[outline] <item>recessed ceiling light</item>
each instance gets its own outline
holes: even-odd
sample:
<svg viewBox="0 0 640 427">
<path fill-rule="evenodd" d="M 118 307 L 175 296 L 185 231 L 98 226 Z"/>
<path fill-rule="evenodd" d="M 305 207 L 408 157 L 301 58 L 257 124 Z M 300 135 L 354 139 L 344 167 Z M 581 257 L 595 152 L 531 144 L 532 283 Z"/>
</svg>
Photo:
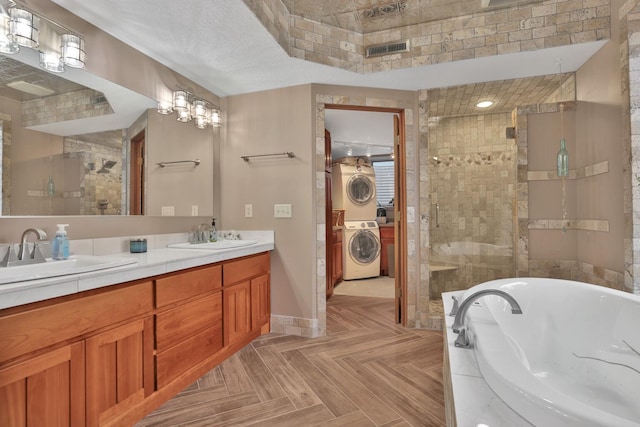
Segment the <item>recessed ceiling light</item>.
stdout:
<svg viewBox="0 0 640 427">
<path fill-rule="evenodd" d="M 493 105 L 493 101 L 481 101 L 476 104 L 476 107 L 481 108 L 487 108 Z"/>
</svg>

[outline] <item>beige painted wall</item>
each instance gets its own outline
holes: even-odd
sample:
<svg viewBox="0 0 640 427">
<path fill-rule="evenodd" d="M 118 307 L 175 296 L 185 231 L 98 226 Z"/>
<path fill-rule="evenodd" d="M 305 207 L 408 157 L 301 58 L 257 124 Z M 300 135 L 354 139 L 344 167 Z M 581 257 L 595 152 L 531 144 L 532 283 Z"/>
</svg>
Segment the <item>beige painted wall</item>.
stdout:
<svg viewBox="0 0 640 427">
<path fill-rule="evenodd" d="M 599 232 L 581 232 L 578 237 L 579 260 L 620 272 L 624 272 L 624 236 L 625 238 L 623 163 L 622 108 L 620 55 L 618 43 L 609 42 L 576 72 L 578 109 L 578 126 L 576 136 L 581 148 L 576 152 L 576 162 L 580 165 L 594 164 L 605 160 L 609 162 L 609 173 L 578 181 L 577 187 L 578 201 L 578 211 L 581 218 L 609 220 L 609 233 Z"/>
<path fill-rule="evenodd" d="M 182 123 L 177 121 L 174 115 L 162 115 L 153 110 L 147 110 L 146 153 L 147 204 L 145 215 L 160 216 L 162 206 L 174 206 L 175 216 L 191 216 L 192 206 L 198 206 L 198 215 L 203 216 L 219 216 L 220 212 L 219 205 L 214 209 L 213 193 L 220 181 L 220 170 L 217 166 L 219 157 L 220 129 L 211 127 L 204 129 L 198 129 L 191 123 Z M 200 159 L 200 165 L 194 167 L 194 163 L 176 164 L 162 168 L 156 163 L 163 162 Z"/>
<path fill-rule="evenodd" d="M 559 230 L 529 230 L 529 257 L 533 260 L 551 259 L 564 260 L 574 260 L 622 273 L 624 269 L 624 235 L 623 184 L 622 169 L 623 153 L 621 129 L 622 105 L 618 44 L 609 42 L 576 72 L 576 86 L 577 108 L 575 112 L 565 112 L 565 135 L 570 156 L 570 168 L 574 169 L 608 161 L 608 173 L 580 179 L 566 181 L 567 218 L 605 220 L 609 221 L 609 231 L 570 230 L 565 233 Z M 528 122 L 529 144 L 529 170 L 553 170 L 555 166 L 555 154 L 558 149 L 559 113 L 529 114 Z M 562 219 L 562 187 L 559 180 L 529 182 L 529 219 Z"/>
<path fill-rule="evenodd" d="M 560 130 L 560 120 L 559 113 L 529 114 L 527 128 L 529 140 L 528 151 L 529 171 L 554 171 L 556 167 L 556 156 L 559 148 Z M 533 260 L 576 260 L 578 256 L 577 247 L 577 231 L 571 230 L 564 232 L 557 230 L 529 230 L 529 258 Z M 529 220 L 563 219 L 563 192 L 561 179 L 552 181 L 529 181 Z M 576 169 L 576 162 L 575 113 L 571 111 L 564 111 L 564 136 L 567 142 L 567 150 L 570 156 L 570 169 Z M 576 181 L 571 179 L 565 180 L 566 218 L 574 220 L 577 216 L 577 210 Z"/>
<path fill-rule="evenodd" d="M 315 242 L 316 238 L 313 190 L 315 183 L 313 168 L 315 152 L 312 128 L 311 86 L 305 85 L 226 98 L 224 108 L 226 115 L 226 135 L 221 153 L 221 227 L 225 229 L 274 229 L 276 249 L 272 253 L 271 274 L 272 314 L 283 315 L 310 319 L 316 317 L 313 285 L 315 280 Z M 296 157 L 291 159 L 285 156 L 255 159 L 247 163 L 240 159 L 241 155 L 279 153 L 292 150 Z M 274 218 L 274 203 L 292 204 L 292 218 Z M 245 204 L 253 205 L 253 218 L 245 218 L 244 212 Z"/>
</svg>

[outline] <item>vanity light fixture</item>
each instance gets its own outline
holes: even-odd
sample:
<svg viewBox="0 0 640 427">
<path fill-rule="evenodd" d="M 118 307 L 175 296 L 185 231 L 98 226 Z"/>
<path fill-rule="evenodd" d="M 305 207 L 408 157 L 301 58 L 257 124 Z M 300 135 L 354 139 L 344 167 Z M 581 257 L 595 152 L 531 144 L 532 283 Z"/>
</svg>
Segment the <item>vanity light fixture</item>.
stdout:
<svg viewBox="0 0 640 427">
<path fill-rule="evenodd" d="M 61 40 L 61 62 L 70 67 L 77 68 L 85 68 L 86 58 L 86 52 L 84 48 L 84 39 L 74 34 L 67 33 L 62 35 Z"/>
<path fill-rule="evenodd" d="M 173 108 L 171 103 L 162 101 L 159 101 L 157 105 L 157 112 L 164 115 L 167 115 L 173 112 Z"/>
<path fill-rule="evenodd" d="M 39 63 L 40 67 L 48 71 L 56 73 L 60 73 L 64 72 L 64 64 L 61 60 L 60 56 L 56 53 L 40 51 L 39 53 L 40 55 Z"/>
<path fill-rule="evenodd" d="M 179 90 L 173 93 L 173 108 L 177 115 L 177 120 L 181 122 L 188 122 L 191 118 L 190 109 L 190 105 L 188 99 L 188 95 L 186 91 Z"/>
<path fill-rule="evenodd" d="M 18 53 L 19 49 L 19 45 L 14 41 L 12 36 L 9 33 L 9 22 L 10 18 L 8 13 L 2 8 L 0 11 L 0 53 L 9 54 L 13 54 Z"/>
<path fill-rule="evenodd" d="M 207 110 L 205 101 L 201 100 L 194 100 L 192 105 L 193 107 L 193 114 L 194 122 L 195 126 L 199 129 L 203 129 L 207 127 L 208 123 Z"/>
<path fill-rule="evenodd" d="M 481 101 L 476 104 L 476 107 L 481 108 L 487 108 L 493 105 L 493 101 L 485 100 L 486 101 Z"/>
<path fill-rule="evenodd" d="M 19 45 L 31 48 L 37 48 L 39 44 L 38 38 L 39 36 L 39 17 L 26 10 L 17 8 L 12 8 L 8 11 L 10 16 L 9 23 L 9 36 Z"/>
<path fill-rule="evenodd" d="M 210 119 L 210 123 L 211 123 L 213 127 L 220 127 L 221 125 L 221 114 L 220 110 L 213 108 L 212 110 L 211 108 Z"/>
<path fill-rule="evenodd" d="M 186 90 L 181 89 L 173 92 L 172 103 L 158 101 L 157 106 L 157 112 L 164 115 L 169 114 L 175 111 L 177 116 L 177 120 L 181 122 L 187 122 L 194 120 L 195 126 L 199 129 L 204 129 L 210 125 L 218 128 L 221 124 L 221 117 L 220 110 L 204 99 L 198 98 L 194 96 Z"/>
</svg>

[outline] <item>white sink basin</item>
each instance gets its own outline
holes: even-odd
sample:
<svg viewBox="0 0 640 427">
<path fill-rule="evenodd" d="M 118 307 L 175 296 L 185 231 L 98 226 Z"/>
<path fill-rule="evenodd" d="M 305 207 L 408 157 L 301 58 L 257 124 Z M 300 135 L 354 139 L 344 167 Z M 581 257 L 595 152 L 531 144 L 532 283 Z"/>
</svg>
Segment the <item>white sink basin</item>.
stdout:
<svg viewBox="0 0 640 427">
<path fill-rule="evenodd" d="M 171 244 L 167 247 L 173 248 L 186 249 L 209 250 L 221 250 L 230 249 L 253 245 L 257 243 L 257 240 L 221 240 L 216 242 L 196 243 L 195 244 L 187 243 Z"/>
<path fill-rule="evenodd" d="M 135 263 L 138 263 L 135 259 L 104 256 L 98 256 L 79 255 L 73 256 L 66 260 L 55 261 L 49 258 L 44 263 L 7 267 L 0 267 L 0 284 L 48 278 L 82 273 L 113 268 Z"/>
</svg>

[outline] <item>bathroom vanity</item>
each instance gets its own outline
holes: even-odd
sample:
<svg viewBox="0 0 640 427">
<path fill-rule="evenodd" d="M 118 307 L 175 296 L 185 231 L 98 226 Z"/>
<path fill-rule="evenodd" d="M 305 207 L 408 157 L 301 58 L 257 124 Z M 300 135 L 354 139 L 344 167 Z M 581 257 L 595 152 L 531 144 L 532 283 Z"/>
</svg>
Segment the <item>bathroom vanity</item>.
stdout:
<svg viewBox="0 0 640 427">
<path fill-rule="evenodd" d="M 93 284 L 103 281 L 102 285 L 56 297 L 0 309 L 0 426 L 117 426 L 132 425 L 254 339 L 270 330 L 270 251 L 273 247 L 273 240 L 270 245 L 259 245 L 213 254 L 202 251 L 163 249 L 139 255 L 140 264 L 92 275 Z M 126 276 L 145 276 L 121 282 Z M 147 275 L 159 269 L 166 272 Z"/>
</svg>

